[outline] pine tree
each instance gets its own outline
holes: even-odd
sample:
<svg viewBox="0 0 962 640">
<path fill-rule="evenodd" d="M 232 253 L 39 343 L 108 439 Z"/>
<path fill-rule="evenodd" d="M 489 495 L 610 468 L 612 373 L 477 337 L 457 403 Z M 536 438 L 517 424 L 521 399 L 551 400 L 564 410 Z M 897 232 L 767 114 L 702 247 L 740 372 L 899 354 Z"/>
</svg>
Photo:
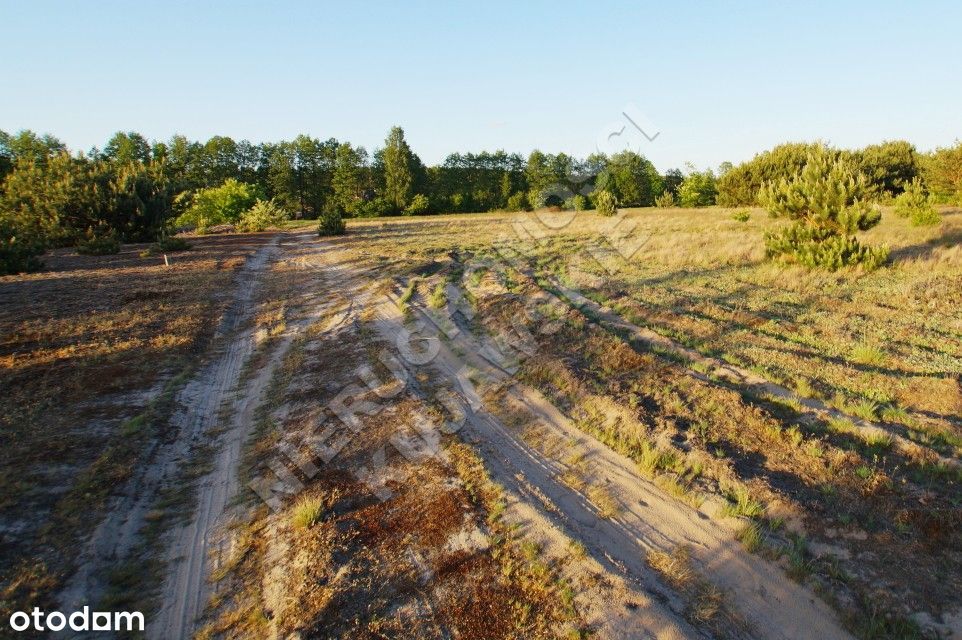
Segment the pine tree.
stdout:
<svg viewBox="0 0 962 640">
<path fill-rule="evenodd" d="M 616 215 L 618 202 L 616 197 L 609 191 L 602 190 L 597 191 L 593 195 L 594 203 L 596 211 L 599 215 L 610 217 Z"/>
<path fill-rule="evenodd" d="M 941 217 L 934 206 L 932 196 L 926 192 L 920 179 L 916 177 L 904 185 L 904 191 L 895 200 L 894 213 L 900 217 L 909 218 L 914 226 L 936 225 L 941 221 Z"/>
<path fill-rule="evenodd" d="M 338 206 L 348 213 L 355 213 L 360 201 L 362 186 L 362 167 L 366 158 L 366 151 L 362 148 L 353 149 L 349 143 L 343 143 L 336 149 L 334 171 L 332 179 L 332 186 L 334 194 L 334 199 Z"/>
<path fill-rule="evenodd" d="M 404 131 L 399 127 L 395 126 L 390 131 L 385 141 L 385 147 L 383 151 L 383 158 L 385 178 L 385 197 L 397 213 L 403 211 L 408 204 L 412 195 L 413 182 L 412 159 L 412 153 L 404 138 Z"/>
<path fill-rule="evenodd" d="M 869 192 L 869 185 L 864 175 L 858 172 L 853 161 L 820 144 L 808 154 L 806 163 L 800 172 L 790 179 L 783 178 L 766 184 L 761 190 L 759 200 L 774 217 L 787 217 L 794 223 L 786 229 L 766 236 L 768 256 L 790 256 L 809 267 L 822 267 L 834 270 L 844 266 L 859 264 L 871 269 L 880 266 L 887 258 L 887 248 L 862 246 L 854 236 L 856 232 L 869 229 L 879 222 L 881 215 L 878 209 L 870 206 L 865 199 Z"/>
</svg>

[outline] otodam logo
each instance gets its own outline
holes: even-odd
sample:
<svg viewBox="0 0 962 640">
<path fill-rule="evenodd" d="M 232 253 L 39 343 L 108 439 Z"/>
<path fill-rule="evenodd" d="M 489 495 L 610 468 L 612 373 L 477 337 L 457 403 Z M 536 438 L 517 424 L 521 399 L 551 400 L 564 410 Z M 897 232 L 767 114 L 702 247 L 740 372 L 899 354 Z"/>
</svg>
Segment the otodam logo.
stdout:
<svg viewBox="0 0 962 640">
<path fill-rule="evenodd" d="M 57 611 L 46 613 L 36 606 L 29 615 L 25 612 L 15 612 L 10 616 L 9 623 L 10 627 L 17 632 L 29 630 L 38 631 L 60 631 L 68 627 L 74 631 L 144 631 L 144 618 L 141 612 L 91 612 L 89 606 L 84 606 L 82 610 L 67 614 Z"/>
</svg>

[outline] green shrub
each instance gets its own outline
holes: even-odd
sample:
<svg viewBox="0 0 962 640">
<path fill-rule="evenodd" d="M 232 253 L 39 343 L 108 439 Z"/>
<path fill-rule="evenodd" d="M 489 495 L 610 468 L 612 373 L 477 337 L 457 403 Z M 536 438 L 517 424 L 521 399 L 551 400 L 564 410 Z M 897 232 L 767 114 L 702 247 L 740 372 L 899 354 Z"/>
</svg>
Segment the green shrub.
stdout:
<svg viewBox="0 0 962 640">
<path fill-rule="evenodd" d="M 594 193 L 594 203 L 597 214 L 605 216 L 614 216 L 617 212 L 617 200 L 611 192 L 603 190 Z"/>
<path fill-rule="evenodd" d="M 934 207 L 930 206 L 929 207 L 917 210 L 912 214 L 910 219 L 913 226 L 931 226 L 938 225 L 941 221 L 941 217 L 937 210 Z"/>
<path fill-rule="evenodd" d="M 861 265 L 871 270 L 884 263 L 888 256 L 887 248 L 862 246 L 854 236 L 857 231 L 864 231 L 876 225 L 881 217 L 879 210 L 869 205 L 864 199 L 868 192 L 867 180 L 857 170 L 851 160 L 824 146 L 819 146 L 809 154 L 805 167 L 792 178 L 768 183 L 762 189 L 758 197 L 773 217 L 788 217 L 794 223 L 780 232 L 766 234 L 766 248 L 769 257 L 788 257 L 810 268 L 820 267 L 833 270 L 846 266 Z"/>
<path fill-rule="evenodd" d="M 527 195 L 523 192 L 517 192 L 508 197 L 506 208 L 509 211 L 525 211 L 529 210 L 529 205 Z"/>
<path fill-rule="evenodd" d="M 382 198 L 375 198 L 358 206 L 358 217 L 380 217 L 390 215 L 393 211 L 392 205 L 386 200 Z"/>
<path fill-rule="evenodd" d="M 767 183 L 790 178 L 795 175 L 805 166 L 808 154 L 820 145 L 809 143 L 789 143 L 776 146 L 770 150 L 758 154 L 751 160 L 729 169 L 717 181 L 717 204 L 728 207 L 758 204 L 759 190 Z"/>
<path fill-rule="evenodd" d="M 884 201 L 901 192 L 905 186 L 919 174 L 919 156 L 913 144 L 903 140 L 893 140 L 867 146 L 854 154 L 860 172 L 866 176 L 873 191 L 878 194 L 878 200 Z"/>
<path fill-rule="evenodd" d="M 531 189 L 526 196 L 527 202 L 532 209 L 540 209 L 547 206 L 547 196 L 543 190 L 539 189 Z"/>
<path fill-rule="evenodd" d="M 140 257 L 145 257 L 187 250 L 191 249 L 191 245 L 186 239 L 179 237 L 163 234 L 156 242 L 152 244 L 145 250 L 140 253 Z"/>
<path fill-rule="evenodd" d="M 845 267 L 860 265 L 869 270 L 877 268 L 885 263 L 888 258 L 888 248 L 862 245 L 854 236 L 847 236 L 812 228 L 797 222 L 780 233 L 766 235 L 766 252 L 768 257 L 791 256 L 799 263 L 810 268 L 824 268 L 832 271 Z"/>
<path fill-rule="evenodd" d="M 675 206 L 675 197 L 671 192 L 666 190 L 659 196 L 655 198 L 655 206 L 659 208 L 670 208 Z"/>
<path fill-rule="evenodd" d="M 258 199 L 250 209 L 242 213 L 237 223 L 237 230 L 243 232 L 258 232 L 277 225 L 286 220 L 289 219 L 289 215 L 284 211 L 272 200 L 267 201 Z"/>
<path fill-rule="evenodd" d="M 456 212 L 466 211 L 468 200 L 463 193 L 456 193 L 451 195 L 449 199 L 451 211 Z"/>
<path fill-rule="evenodd" d="M 84 255 L 106 255 L 119 253 L 121 246 L 120 238 L 116 231 L 104 223 L 100 223 L 95 227 L 89 227 L 82 238 L 77 242 L 76 247 L 77 252 Z"/>
<path fill-rule="evenodd" d="M 598 191 L 610 191 L 621 205 L 630 207 L 654 205 L 655 198 L 666 189 L 662 177 L 648 159 L 633 151 L 623 151 L 611 156 L 607 163 L 598 175 L 595 184 Z"/>
<path fill-rule="evenodd" d="M 258 199 L 259 193 L 254 186 L 229 178 L 220 186 L 197 190 L 190 198 L 186 210 L 173 222 L 177 226 L 190 227 L 202 232 L 209 227 L 224 224 L 233 224 L 239 221 L 243 213 L 251 209 Z"/>
<path fill-rule="evenodd" d="M 192 245 L 184 238 L 175 236 L 163 235 L 154 246 L 156 246 L 158 250 L 165 252 L 174 252 L 188 250 L 192 248 Z"/>
<path fill-rule="evenodd" d="M 564 209 L 578 211 L 583 211 L 587 209 L 589 205 L 588 199 L 583 194 L 576 194 L 564 201 Z"/>
<path fill-rule="evenodd" d="M 717 196 L 716 179 L 714 174 L 710 169 L 703 172 L 692 171 L 684 179 L 678 189 L 679 204 L 683 207 L 696 207 L 709 206 L 714 204 Z"/>
<path fill-rule="evenodd" d="M 42 266 L 39 256 L 44 252 L 43 243 L 38 239 L 25 232 L 10 221 L 0 219 L 0 275 L 28 272 L 39 270 Z"/>
<path fill-rule="evenodd" d="M 921 226 L 938 224 L 942 219 L 933 204 L 933 198 L 926 193 L 919 178 L 915 178 L 905 185 L 903 193 L 896 197 L 894 211 L 897 216 L 910 219 L 914 226 Z"/>
<path fill-rule="evenodd" d="M 325 209 L 319 220 L 319 225 L 317 231 L 319 236 L 327 236 L 340 235 L 344 234 L 346 230 L 346 226 L 343 220 L 342 212 L 339 206 L 330 203 Z"/>
<path fill-rule="evenodd" d="M 954 146 L 945 148 L 938 148 L 933 152 L 924 156 L 921 163 L 922 173 L 926 186 L 938 202 L 949 204 L 962 204 L 962 141 L 957 141 Z"/>
<path fill-rule="evenodd" d="M 731 215 L 732 219 L 739 222 L 748 222 L 751 216 L 750 210 L 745 209 L 735 211 Z"/>
<path fill-rule="evenodd" d="M 409 205 L 404 210 L 405 215 L 420 215 L 428 212 L 430 205 L 428 198 L 422 194 L 415 194 L 413 197 Z"/>
</svg>

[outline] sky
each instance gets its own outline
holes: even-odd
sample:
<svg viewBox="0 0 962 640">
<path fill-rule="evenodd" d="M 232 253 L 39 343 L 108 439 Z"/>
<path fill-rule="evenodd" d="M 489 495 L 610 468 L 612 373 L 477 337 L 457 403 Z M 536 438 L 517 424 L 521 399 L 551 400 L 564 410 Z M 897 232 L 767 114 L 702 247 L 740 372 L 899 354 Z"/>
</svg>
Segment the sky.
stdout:
<svg viewBox="0 0 962 640">
<path fill-rule="evenodd" d="M 0 0 L 0 129 L 11 132 L 26 128 L 57 136 L 75 150 L 103 145 L 113 132 L 133 130 L 152 140 L 166 140 L 176 132 L 201 141 L 218 134 L 256 142 L 289 139 L 300 133 L 378 148 L 392 125 L 401 125 L 413 150 L 428 164 L 439 163 L 448 153 L 502 149 L 527 155 L 533 148 L 583 157 L 595 151 L 638 150 L 663 170 L 690 162 L 701 168 L 742 161 L 780 142 L 822 140 L 841 147 L 858 147 L 888 139 L 907 139 L 924 151 L 962 139 L 962 3 L 958 2 L 624 2 L 265 2 L 61 2 Z"/>
</svg>

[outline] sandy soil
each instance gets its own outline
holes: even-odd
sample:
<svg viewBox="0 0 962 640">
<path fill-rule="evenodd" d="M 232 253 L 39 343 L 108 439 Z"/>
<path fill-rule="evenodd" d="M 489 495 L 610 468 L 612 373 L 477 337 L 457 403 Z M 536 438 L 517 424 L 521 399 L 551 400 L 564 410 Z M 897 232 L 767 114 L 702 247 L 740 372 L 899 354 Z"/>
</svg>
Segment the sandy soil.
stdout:
<svg viewBox="0 0 962 640">
<path fill-rule="evenodd" d="M 682 544 L 691 548 L 694 561 L 705 576 L 731 595 L 735 606 L 747 623 L 744 635 L 761 638 L 848 638 L 833 611 L 810 591 L 790 580 L 780 568 L 743 550 L 734 537 L 735 524 L 712 518 L 720 503 L 707 503 L 700 512 L 677 501 L 639 474 L 632 462 L 574 427 L 541 394 L 507 379 L 498 367 L 480 357 L 478 345 L 463 333 L 451 346 L 439 338 L 436 328 L 421 335 L 438 340 L 439 354 L 432 362 L 434 376 L 450 382 L 458 379 L 457 374 L 466 364 L 510 385 L 508 394 L 523 405 L 538 422 L 543 437 L 553 437 L 577 447 L 618 505 L 618 515 L 605 519 L 587 496 L 559 481 L 567 470 L 563 462 L 547 457 L 500 421 L 494 412 L 482 407 L 468 418 L 468 427 L 463 433 L 478 449 L 493 477 L 537 515 L 530 526 L 546 523 L 583 544 L 608 574 L 624 580 L 640 592 L 652 594 L 636 611 L 635 628 L 649 629 L 653 637 L 685 637 L 688 633 L 677 608 L 644 559 L 648 550 L 669 552 Z M 393 340 L 402 326 L 397 304 L 382 303 L 377 306 L 379 334 Z M 602 636 L 624 637 L 617 629 L 625 629 L 613 607 L 602 613 Z M 353 269 L 344 256 L 328 256 L 336 281 L 351 281 Z"/>
<path fill-rule="evenodd" d="M 254 423 L 255 411 L 264 399 L 264 393 L 276 369 L 296 337 L 331 306 L 332 300 L 313 291 L 297 292 L 299 304 L 282 334 L 271 344 L 266 360 L 243 382 L 239 380 L 243 363 L 250 357 L 257 337 L 253 326 L 242 327 L 232 339 L 237 352 L 212 378 L 209 374 L 202 379 L 215 384 L 204 387 L 215 403 L 206 400 L 191 406 L 202 408 L 205 421 L 214 420 L 222 402 L 228 402 L 226 431 L 217 437 L 218 450 L 211 470 L 198 485 L 195 515 L 187 524 L 170 532 L 166 555 L 168 572 L 161 598 L 161 609 L 148 628 L 148 637 L 161 639 L 190 637 L 209 600 L 211 588 L 208 578 L 230 555 L 230 538 L 225 526 L 239 514 L 229 503 L 240 490 L 238 475 L 243 444 L 249 436 Z M 286 236 L 277 243 L 274 259 L 284 259 L 289 249 L 300 245 L 306 236 Z M 268 263 L 262 260 L 251 267 L 263 271 Z M 229 398 L 226 392 L 232 389 L 237 391 Z M 249 293 L 245 299 L 250 304 Z"/>
<path fill-rule="evenodd" d="M 847 638 L 833 611 L 810 591 L 789 579 L 779 567 L 743 550 L 733 535 L 739 523 L 715 516 L 720 503 L 709 501 L 697 510 L 671 497 L 640 474 L 632 462 L 576 428 L 540 394 L 510 379 L 502 370 L 480 355 L 477 342 L 466 332 L 450 342 L 422 315 L 426 328 L 422 336 L 436 342 L 438 355 L 415 373 L 427 373 L 432 382 L 450 387 L 459 383 L 458 372 L 469 366 L 496 382 L 480 389 L 482 398 L 495 398 L 498 406 L 482 405 L 470 414 L 459 436 L 479 453 L 493 479 L 505 487 L 508 498 L 507 517 L 522 526 L 526 535 L 541 541 L 549 554 L 563 555 L 574 540 L 586 550 L 584 561 L 573 563 L 571 571 L 600 579 L 585 582 L 579 602 L 599 637 L 690 638 L 707 634 L 686 621 L 684 601 L 647 564 L 646 553 L 688 547 L 699 573 L 723 590 L 741 621 L 723 629 L 728 637 L 779 638 Z M 222 347 L 178 396 L 177 437 L 158 446 L 148 466 L 139 472 L 82 551 L 81 569 L 61 596 L 65 608 L 93 601 L 104 592 L 106 570 L 132 550 L 147 513 L 162 488 L 172 483 L 192 444 L 209 437 L 223 406 L 228 408 L 226 429 L 216 437 L 217 450 L 208 473 L 199 482 L 194 516 L 165 535 L 167 568 L 158 615 L 151 621 L 147 637 L 163 639 L 189 638 L 210 597 L 209 574 L 229 553 L 230 542 L 220 526 L 232 516 L 231 498 L 239 491 L 238 468 L 242 447 L 252 428 L 255 413 L 276 368 L 298 334 L 336 304 L 355 314 L 373 310 L 378 335 L 392 343 L 405 326 L 399 308 L 391 299 L 356 295 L 372 282 L 352 263 L 349 253 L 306 234 L 280 236 L 253 256 L 240 272 L 234 302 L 219 328 Z M 311 253 L 306 267 L 324 269 L 327 281 L 341 283 L 341 290 L 355 293 L 339 300 L 320 291 L 306 292 L 305 303 L 279 340 L 272 342 L 265 361 L 241 381 L 241 374 L 254 351 L 253 300 L 260 276 L 270 263 L 307 244 Z M 564 442 L 564 455 L 550 455 L 524 432 L 500 419 L 504 403 L 526 413 L 541 442 Z M 590 471 L 586 489 L 575 488 L 561 479 L 575 470 L 566 460 L 575 452 Z M 614 513 L 603 513 L 589 489 L 601 487 L 615 504 Z M 263 596 L 277 600 L 282 597 L 267 579 Z"/>
<path fill-rule="evenodd" d="M 180 464 L 189 454 L 192 445 L 207 439 L 206 432 L 215 424 L 220 404 L 238 377 L 244 361 L 251 351 L 250 337 L 241 329 L 250 318 L 252 298 L 259 274 L 277 251 L 276 243 L 271 243 L 258 250 L 245 264 L 237 276 L 234 299 L 222 318 L 214 341 L 216 352 L 177 396 L 178 411 L 171 421 L 176 427 L 167 442 L 158 442 L 146 458 L 149 462 L 136 471 L 121 495 L 113 499 L 106 515 L 79 553 L 78 568 L 59 596 L 63 610 L 77 610 L 84 605 L 98 602 L 108 589 L 108 573 L 134 550 L 149 512 L 154 506 L 162 490 L 177 480 Z"/>
</svg>

